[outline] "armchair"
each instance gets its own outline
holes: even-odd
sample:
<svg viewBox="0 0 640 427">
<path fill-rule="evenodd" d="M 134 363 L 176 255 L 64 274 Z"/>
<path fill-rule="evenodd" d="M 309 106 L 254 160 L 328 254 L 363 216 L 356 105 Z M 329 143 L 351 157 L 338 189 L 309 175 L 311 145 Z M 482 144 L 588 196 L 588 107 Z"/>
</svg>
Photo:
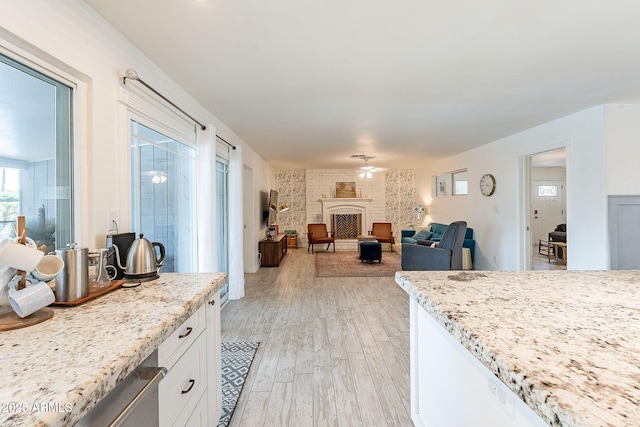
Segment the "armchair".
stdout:
<svg viewBox="0 0 640 427">
<path fill-rule="evenodd" d="M 417 270 L 421 271 L 430 270 L 462 270 L 462 252 L 463 242 L 466 230 L 466 222 L 462 221 L 458 221 L 450 224 L 445 231 L 437 247 L 430 247 L 435 242 L 428 240 L 418 240 L 416 245 L 406 243 L 402 244 L 402 251 L 401 266 L 403 270 Z"/>
<path fill-rule="evenodd" d="M 333 252 L 335 252 L 335 238 L 328 234 L 326 224 L 307 224 L 308 231 L 307 235 L 308 239 L 308 246 L 307 251 L 311 248 L 313 254 L 314 252 L 314 244 L 322 244 L 327 243 L 327 251 L 333 242 Z"/>
<path fill-rule="evenodd" d="M 392 224 L 388 222 L 373 222 L 372 225 L 372 229 L 369 233 L 369 235 L 375 236 L 377 241 L 381 243 L 390 243 L 391 252 L 393 252 L 393 244 L 395 243 L 392 228 Z"/>
</svg>

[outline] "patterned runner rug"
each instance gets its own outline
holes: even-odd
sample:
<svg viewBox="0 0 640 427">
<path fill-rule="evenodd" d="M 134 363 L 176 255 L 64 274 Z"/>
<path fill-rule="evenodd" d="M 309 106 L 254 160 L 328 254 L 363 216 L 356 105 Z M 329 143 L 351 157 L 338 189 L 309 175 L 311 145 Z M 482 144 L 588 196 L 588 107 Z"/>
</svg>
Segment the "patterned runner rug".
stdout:
<svg viewBox="0 0 640 427">
<path fill-rule="evenodd" d="M 227 427 L 232 416 L 257 349 L 260 342 L 223 342 L 221 345 L 221 365 L 222 387 L 222 414 L 217 427 Z"/>
<path fill-rule="evenodd" d="M 381 263 L 375 262 L 371 264 L 365 262 L 361 262 L 357 252 L 340 251 L 336 252 L 318 252 L 314 255 L 316 277 L 394 277 L 396 271 L 401 271 L 401 255 L 397 252 L 383 252 Z"/>
</svg>

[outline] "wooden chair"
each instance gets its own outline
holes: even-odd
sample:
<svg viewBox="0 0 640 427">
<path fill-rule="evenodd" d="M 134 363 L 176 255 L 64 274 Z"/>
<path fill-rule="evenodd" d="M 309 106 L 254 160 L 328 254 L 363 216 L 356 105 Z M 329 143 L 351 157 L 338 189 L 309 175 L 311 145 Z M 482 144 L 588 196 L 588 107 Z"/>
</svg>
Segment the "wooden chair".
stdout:
<svg viewBox="0 0 640 427">
<path fill-rule="evenodd" d="M 327 243 L 327 251 L 333 242 L 333 252 L 335 252 L 335 238 L 328 233 L 326 224 L 307 224 L 308 232 L 307 234 L 308 238 L 308 251 L 310 246 L 313 254 L 314 252 L 314 244 L 322 244 Z"/>
<path fill-rule="evenodd" d="M 377 241 L 381 243 L 390 243 L 392 253 L 394 251 L 393 246 L 395 242 L 394 239 L 392 229 L 392 224 L 388 222 L 373 222 L 372 225 L 372 229 L 368 234 L 375 236 Z"/>
</svg>

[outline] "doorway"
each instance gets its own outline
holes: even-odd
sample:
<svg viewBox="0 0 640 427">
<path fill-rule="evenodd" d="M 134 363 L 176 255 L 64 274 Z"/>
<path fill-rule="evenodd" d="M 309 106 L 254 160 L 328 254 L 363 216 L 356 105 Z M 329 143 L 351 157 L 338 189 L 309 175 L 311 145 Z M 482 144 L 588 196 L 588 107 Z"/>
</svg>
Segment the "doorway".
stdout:
<svg viewBox="0 0 640 427">
<path fill-rule="evenodd" d="M 562 255 L 566 255 L 566 249 L 558 247 L 549 241 L 549 233 L 554 232 L 558 226 L 566 228 L 566 149 L 562 148 L 529 156 L 529 194 L 527 198 L 530 202 L 528 216 L 531 249 L 527 269 L 532 270 L 566 270 L 567 265 Z"/>
<path fill-rule="evenodd" d="M 243 258 L 245 273 L 254 273 L 258 270 L 259 266 L 257 262 L 257 245 L 255 242 L 255 232 L 256 214 L 255 199 L 253 181 L 253 169 L 245 165 L 243 169 L 243 221 L 244 225 L 243 230 Z M 258 214 L 262 215 L 262 211 Z"/>
</svg>

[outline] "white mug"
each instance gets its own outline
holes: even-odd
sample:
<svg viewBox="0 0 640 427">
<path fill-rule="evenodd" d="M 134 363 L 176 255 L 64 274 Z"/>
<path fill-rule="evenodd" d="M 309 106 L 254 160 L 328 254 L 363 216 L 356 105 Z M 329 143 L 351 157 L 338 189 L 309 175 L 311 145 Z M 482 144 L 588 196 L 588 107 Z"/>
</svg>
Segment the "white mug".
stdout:
<svg viewBox="0 0 640 427">
<path fill-rule="evenodd" d="M 27 236 L 25 236 L 25 240 L 24 244 L 27 246 L 38 249 L 37 248 L 37 246 L 34 240 Z M 20 238 L 21 237 L 16 237 L 12 240 L 15 242 L 19 242 Z"/>
<path fill-rule="evenodd" d="M 14 241 L 7 239 L 0 241 L 0 264 L 15 268 L 27 272 L 31 272 L 38 264 L 43 257 L 45 253 L 33 247 L 20 244 Z"/>
<path fill-rule="evenodd" d="M 38 264 L 32 272 L 34 277 L 43 281 L 48 281 L 54 279 L 64 268 L 64 261 L 59 257 L 55 255 L 45 255 Z"/>
<path fill-rule="evenodd" d="M 7 284 L 15 275 L 18 271 L 16 269 L 5 265 L 0 265 L 0 288 Z"/>
<path fill-rule="evenodd" d="M 10 289 L 9 294 L 9 302 L 14 311 L 22 318 L 26 317 L 55 302 L 55 295 L 47 283 L 43 282 L 39 282 L 30 285 L 20 290 L 16 290 Z"/>
<path fill-rule="evenodd" d="M 1 307 L 9 307 L 9 303 L 8 298 L 9 288 L 8 284 L 15 275 L 17 271 L 17 269 L 6 266 L 0 266 L 0 313 L 1 311 Z"/>
</svg>

